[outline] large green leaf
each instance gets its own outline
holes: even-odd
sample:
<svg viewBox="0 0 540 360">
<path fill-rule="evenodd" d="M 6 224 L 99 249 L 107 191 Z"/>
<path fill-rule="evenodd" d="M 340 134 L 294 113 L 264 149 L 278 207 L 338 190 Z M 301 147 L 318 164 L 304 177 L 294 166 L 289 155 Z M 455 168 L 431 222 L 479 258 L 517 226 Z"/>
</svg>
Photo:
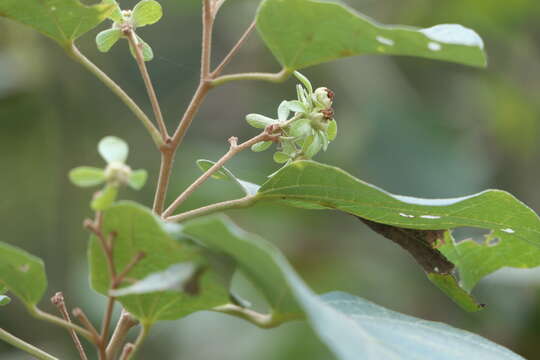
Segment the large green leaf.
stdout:
<svg viewBox="0 0 540 360">
<path fill-rule="evenodd" d="M 99 4 L 91 6 L 82 5 L 79 0 L 0 0 L 0 16 L 8 17 L 16 21 L 30 26 L 60 43 L 62 45 L 67 45 L 85 33 L 94 28 L 107 18 L 113 9 L 112 5 Z"/>
<path fill-rule="evenodd" d="M 391 26 L 381 25 L 342 4 L 334 2 L 303 0 L 264 0 L 260 6 L 257 17 L 257 27 L 262 37 L 276 58 L 286 69 L 294 70 L 350 56 L 366 54 L 407 55 L 454 62 L 475 66 L 486 66 L 486 61 L 482 39 L 473 31 L 462 26 L 453 24 L 439 25 L 425 29 L 401 26 Z"/>
<path fill-rule="evenodd" d="M 36 305 L 42 298 L 47 287 L 47 283 L 43 261 L 36 257 L 19 248 L 0 242 L 0 289 L 4 286 L 14 295 L 21 299 L 27 306 L 32 307 Z"/>
<path fill-rule="evenodd" d="M 433 359 L 434 353 L 442 360 L 466 359 L 485 360 L 506 360 L 522 358 L 508 350 L 476 335 L 443 324 L 426 321 L 396 313 L 354 296 L 342 293 L 333 293 L 320 298 L 309 289 L 276 247 L 257 236 L 247 233 L 239 228 L 225 217 L 217 215 L 193 220 L 186 223 L 183 232 L 213 250 L 227 254 L 235 259 L 239 267 L 261 290 L 268 300 L 273 310 L 272 318 L 281 320 L 297 313 L 303 314 L 322 342 L 326 344 L 340 360 L 378 360 L 382 359 L 419 360 Z"/>
<path fill-rule="evenodd" d="M 481 244 L 463 242 L 455 246 L 450 238 L 439 250 L 458 266 L 461 276 L 465 281 L 465 288 L 469 291 L 481 277 L 503 267 L 534 267 L 540 265 L 540 219 L 532 210 L 507 192 L 496 190 L 488 190 L 471 196 L 449 199 L 424 199 L 395 195 L 360 180 L 338 168 L 309 161 L 297 161 L 283 168 L 262 186 L 255 198 L 259 201 L 266 200 L 275 200 L 291 206 L 312 209 L 336 209 L 378 223 L 406 229 L 435 230 L 443 230 L 461 227 L 474 227 L 492 230 L 490 237 L 499 239 L 496 243 L 488 242 Z"/>
<path fill-rule="evenodd" d="M 107 235 L 113 233 L 117 234 L 113 241 L 115 266 L 119 274 L 139 252 L 143 252 L 146 256 L 128 273 L 128 278 L 141 280 L 154 273 L 163 271 L 175 264 L 186 262 L 190 262 L 204 265 L 206 261 L 198 248 L 173 239 L 165 229 L 163 223 L 146 208 L 131 202 L 120 202 L 107 209 L 104 215 L 103 224 L 103 233 Z M 196 311 L 208 309 L 224 303 L 228 302 L 228 289 L 219 281 L 218 275 L 209 269 L 201 276 L 198 294 L 194 295 L 176 291 L 162 291 L 149 294 L 124 296 L 119 299 L 127 310 L 146 323 L 150 323 L 160 320 L 168 320 L 177 319 Z M 105 257 L 98 239 L 92 235 L 89 247 L 89 258 L 92 287 L 101 294 L 107 295 L 110 287 L 110 280 Z M 129 281 L 122 286 L 130 286 Z"/>
</svg>

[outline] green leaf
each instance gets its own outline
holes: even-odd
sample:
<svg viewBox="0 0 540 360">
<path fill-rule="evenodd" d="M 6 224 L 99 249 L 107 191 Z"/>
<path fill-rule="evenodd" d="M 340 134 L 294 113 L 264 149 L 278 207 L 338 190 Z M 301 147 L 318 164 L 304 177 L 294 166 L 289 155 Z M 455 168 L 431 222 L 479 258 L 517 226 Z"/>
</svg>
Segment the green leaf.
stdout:
<svg viewBox="0 0 540 360">
<path fill-rule="evenodd" d="M 104 52 L 108 52 L 112 47 L 122 36 L 122 31 L 118 29 L 110 29 L 99 32 L 96 38 L 96 44 L 99 51 Z"/>
<path fill-rule="evenodd" d="M 0 15 L 32 27 L 36 30 L 57 41 L 63 46 L 67 46 L 83 34 L 93 29 L 108 17 L 112 12 L 114 8 L 112 5 L 103 3 L 91 6 L 86 6 L 80 3 L 79 0 L 0 0 Z"/>
<path fill-rule="evenodd" d="M 172 265 L 168 268 L 166 270 L 151 274 L 130 286 L 115 290 L 110 290 L 109 293 L 111 296 L 118 297 L 137 294 L 145 294 L 166 291 L 172 291 L 185 292 L 185 288 L 195 274 L 196 268 L 192 263 L 181 263 Z"/>
<path fill-rule="evenodd" d="M 239 268 L 263 293 L 271 307 L 269 322 L 261 325 L 272 326 L 299 316 L 305 316 L 316 334 L 340 360 L 367 360 L 396 359 L 405 360 L 432 359 L 435 352 L 438 360 L 470 359 L 481 360 L 517 360 L 522 358 L 508 350 L 476 335 L 445 325 L 403 315 L 381 307 L 367 301 L 345 293 L 332 293 L 319 297 L 310 290 L 296 273 L 279 250 L 272 244 L 255 235 L 247 233 L 239 228 L 226 217 L 217 215 L 189 221 L 184 224 L 183 232 L 214 251 L 226 254 L 235 259 Z"/>
<path fill-rule="evenodd" d="M 271 141 L 261 141 L 263 142 L 259 142 L 251 146 L 251 150 L 255 152 L 262 152 L 266 150 L 272 146 L 273 142 Z"/>
<path fill-rule="evenodd" d="M 21 299 L 28 307 L 33 307 L 40 301 L 44 294 L 47 287 L 47 283 L 43 261 L 36 257 L 19 248 L 0 242 L 0 287 L 5 287 L 14 295 Z"/>
<path fill-rule="evenodd" d="M 301 137 L 305 137 L 311 134 L 312 128 L 310 119 L 306 118 L 305 118 L 294 121 L 289 128 L 288 135 L 301 138 Z"/>
<path fill-rule="evenodd" d="M 211 176 L 216 179 L 230 181 L 234 183 L 247 195 L 252 195 L 256 194 L 260 186 L 250 182 L 242 180 L 238 178 L 229 170 L 224 166 Z M 196 163 L 201 170 L 205 172 L 213 166 L 215 162 L 208 160 L 203 159 L 199 159 Z"/>
<path fill-rule="evenodd" d="M 285 163 L 290 160 L 290 156 L 287 154 L 283 152 L 275 152 L 273 156 L 274 161 L 279 164 Z"/>
<path fill-rule="evenodd" d="M 308 92 L 308 94 L 312 94 L 313 92 L 313 88 L 311 83 L 308 78 L 299 72 L 295 70 L 294 75 L 304 86 Z"/>
<path fill-rule="evenodd" d="M 288 70 L 294 70 L 346 57 L 365 54 L 405 55 L 441 60 L 482 67 L 486 65 L 486 59 L 481 38 L 475 32 L 460 25 L 450 24 L 439 25 L 425 29 L 401 26 L 393 26 L 380 25 L 363 15 L 344 5 L 334 2 L 303 0 L 266 0 L 261 3 L 257 17 L 257 27 L 263 39 L 279 62 Z"/>
<path fill-rule="evenodd" d="M 467 311 L 471 312 L 475 312 L 483 309 L 486 306 L 482 304 L 478 304 L 476 300 L 464 289 L 459 285 L 455 277 L 450 274 L 429 273 L 428 276 L 429 280 L 434 284 L 457 304 L 462 308 Z"/>
<path fill-rule="evenodd" d="M 475 334 L 437 322 L 428 321 L 398 313 L 352 295 L 341 292 L 333 292 L 322 296 L 319 301 L 312 300 L 307 304 L 312 324 L 319 336 L 337 356 L 341 360 L 373 360 L 386 359 L 413 360 L 426 359 L 449 360 L 464 359 L 487 360 L 523 360 L 525 359 L 505 348 Z"/>
<path fill-rule="evenodd" d="M 128 185 L 132 188 L 136 190 L 139 190 L 143 188 L 147 180 L 148 176 L 148 175 L 147 171 L 143 169 L 139 169 L 132 172 L 130 176 L 128 181 Z"/>
<path fill-rule="evenodd" d="M 153 0 L 141 0 L 133 9 L 132 14 L 132 18 L 134 22 L 134 27 L 141 27 L 153 24 L 160 20 L 163 14 L 162 7 L 157 1 Z"/>
<path fill-rule="evenodd" d="M 112 5 L 113 9 L 111 13 L 108 18 L 118 23 L 122 22 L 123 18 L 122 14 L 121 9 L 116 0 L 103 0 L 102 3 L 106 5 Z"/>
<path fill-rule="evenodd" d="M 0 306 L 4 306 L 9 304 L 11 301 L 11 300 L 8 296 L 4 295 L 0 295 Z"/>
<path fill-rule="evenodd" d="M 146 61 L 150 61 L 152 60 L 154 56 L 153 51 L 149 44 L 146 43 L 142 38 L 137 35 L 138 42 L 142 44 L 142 50 L 143 60 Z M 131 53 L 134 58 L 136 58 L 135 51 L 132 47 L 130 42 L 129 48 Z"/>
<path fill-rule="evenodd" d="M 166 230 L 166 225 L 148 209 L 132 202 L 120 202 L 110 207 L 104 214 L 102 232 L 108 236 L 112 233 L 116 234 L 113 241 L 114 251 L 114 262 L 118 273 L 124 270 L 127 265 L 141 252 L 146 256 L 128 273 L 127 278 L 141 280 L 152 274 L 163 271 L 175 264 L 189 262 L 200 265 L 205 265 L 207 260 L 201 255 L 201 250 L 184 242 L 176 241 Z M 206 310 L 228 302 L 228 290 L 224 288 L 219 275 L 207 269 L 201 276 L 199 282 L 199 290 L 197 294 L 192 295 L 174 291 L 167 291 L 151 294 L 123 296 L 118 299 L 127 310 L 145 323 L 152 323 L 159 320 L 174 320 L 200 310 Z M 98 239 L 93 235 L 90 241 L 88 254 L 90 266 L 91 283 L 94 290 L 104 295 L 108 294 L 111 282 L 107 268 L 107 262 Z M 119 288 L 131 285 L 128 281 Z"/>
<path fill-rule="evenodd" d="M 125 163 L 129 152 L 129 149 L 127 143 L 121 139 L 117 137 L 111 136 L 107 136 L 100 141 L 98 145 L 98 151 L 103 158 L 107 163 L 111 163 L 116 162 Z"/>
<path fill-rule="evenodd" d="M 115 201 L 117 197 L 118 193 L 118 186 L 116 185 L 107 184 L 100 192 L 95 195 L 91 202 L 91 208 L 95 211 L 101 211 L 105 210 L 112 205 Z"/>
<path fill-rule="evenodd" d="M 326 132 L 327 134 L 328 140 L 331 141 L 335 140 L 335 139 L 337 135 L 337 123 L 335 119 L 333 119 L 329 122 L 328 127 Z"/>
<path fill-rule="evenodd" d="M 453 229 L 459 227 L 474 227 L 492 230 L 491 236 L 500 240 L 495 244 L 475 244 L 471 242 L 462 242 L 456 246 L 450 241 L 439 248 L 442 254 L 457 265 L 466 290 L 470 290 L 479 278 L 505 266 L 523 268 L 540 266 L 540 219 L 531 209 L 508 193 L 500 190 L 489 190 L 476 194 L 459 198 L 447 199 L 424 199 L 395 195 L 357 179 L 340 169 L 310 161 L 296 161 L 282 169 L 263 184 L 255 200 L 275 200 L 292 206 L 310 209 L 336 209 L 378 223 L 401 228 L 428 230 Z"/>
<path fill-rule="evenodd" d="M 82 166 L 72 169 L 69 174 L 69 178 L 71 182 L 77 186 L 82 187 L 90 187 L 95 186 L 101 184 L 105 181 L 105 175 L 104 170 L 99 168 Z"/>
<path fill-rule="evenodd" d="M 323 141 L 318 133 L 314 133 L 316 134 L 309 135 L 304 141 L 302 149 L 303 152 L 306 157 L 311 158 L 313 157 L 322 149 L 323 145 Z"/>
<path fill-rule="evenodd" d="M 281 102 L 278 108 L 278 120 L 282 122 L 286 121 L 288 118 L 290 113 L 289 102 L 284 100 L 284 101 Z"/>
<path fill-rule="evenodd" d="M 277 122 L 275 119 L 272 119 L 263 115 L 257 114 L 248 114 L 246 117 L 246 122 L 247 120 L 248 124 L 255 128 L 259 128 L 263 129 L 270 125 L 271 125 Z"/>
</svg>

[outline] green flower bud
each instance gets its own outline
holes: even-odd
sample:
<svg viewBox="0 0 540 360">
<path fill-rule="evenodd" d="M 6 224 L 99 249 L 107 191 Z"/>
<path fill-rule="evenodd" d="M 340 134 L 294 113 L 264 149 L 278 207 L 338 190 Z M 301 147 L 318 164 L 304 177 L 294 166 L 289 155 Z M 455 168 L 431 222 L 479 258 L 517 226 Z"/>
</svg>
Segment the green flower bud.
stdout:
<svg viewBox="0 0 540 360">
<path fill-rule="evenodd" d="M 313 95 L 314 99 L 314 101 L 320 105 L 323 109 L 328 109 L 332 107 L 334 95 L 332 91 L 325 87 L 321 87 L 316 89 Z"/>
<path fill-rule="evenodd" d="M 105 172 L 105 177 L 108 184 L 116 186 L 121 185 L 125 185 L 129 184 L 130 179 L 132 172 L 131 168 L 127 165 L 121 162 L 112 162 L 107 165 Z"/>
</svg>

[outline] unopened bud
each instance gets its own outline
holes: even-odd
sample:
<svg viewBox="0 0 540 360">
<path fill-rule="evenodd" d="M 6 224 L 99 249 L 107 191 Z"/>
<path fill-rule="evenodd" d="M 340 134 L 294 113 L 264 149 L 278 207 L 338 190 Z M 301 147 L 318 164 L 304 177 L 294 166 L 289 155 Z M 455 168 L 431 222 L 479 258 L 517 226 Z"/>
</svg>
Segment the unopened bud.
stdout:
<svg viewBox="0 0 540 360">
<path fill-rule="evenodd" d="M 332 91 L 325 87 L 320 87 L 315 90 L 314 95 L 315 101 L 320 104 L 323 108 L 328 109 L 326 108 L 331 108 L 332 106 L 334 95 Z"/>
<path fill-rule="evenodd" d="M 127 165 L 123 163 L 119 162 L 111 162 L 105 170 L 105 175 L 107 183 L 115 185 L 124 185 L 128 184 L 130 176 L 132 172 L 131 168 Z"/>
</svg>

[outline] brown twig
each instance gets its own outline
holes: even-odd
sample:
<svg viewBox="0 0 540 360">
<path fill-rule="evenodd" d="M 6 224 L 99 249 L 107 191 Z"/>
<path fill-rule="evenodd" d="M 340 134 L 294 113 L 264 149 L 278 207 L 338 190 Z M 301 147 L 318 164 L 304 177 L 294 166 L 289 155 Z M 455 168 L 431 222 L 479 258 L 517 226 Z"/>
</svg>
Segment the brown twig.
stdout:
<svg viewBox="0 0 540 360">
<path fill-rule="evenodd" d="M 134 50 L 136 62 L 138 66 L 140 74 L 143 79 L 152 108 L 164 143 L 167 143 L 169 137 L 156 93 L 146 66 L 142 51 L 142 44 L 138 39 L 132 28 L 127 28 L 122 30 L 125 36 L 126 35 L 131 48 Z"/>
<path fill-rule="evenodd" d="M 62 317 L 66 322 L 71 323 L 71 320 L 65 304 L 65 300 L 62 292 L 57 292 L 51 299 L 52 304 L 54 304 L 58 309 Z M 82 360 L 88 360 L 87 356 L 83 347 L 74 329 L 70 329 L 69 332 L 77 350 Z"/>
<path fill-rule="evenodd" d="M 241 37 L 229 52 L 222 61 L 210 75 L 211 78 L 214 79 L 221 74 L 225 67 L 232 59 L 238 52 L 245 41 L 254 29 L 256 25 L 256 21 L 254 19 L 247 29 Z"/>
<path fill-rule="evenodd" d="M 121 355 L 119 359 L 122 360 L 128 360 L 131 356 L 133 352 L 135 349 L 135 345 L 131 343 L 127 343 L 124 347 Z"/>
<path fill-rule="evenodd" d="M 91 333 L 94 340 L 94 343 L 99 343 L 100 338 L 99 334 L 96 329 L 82 310 L 82 309 L 78 308 L 74 308 L 72 311 L 73 316 L 75 316 L 84 327 L 86 329 Z"/>
<path fill-rule="evenodd" d="M 129 313 L 123 309 L 118 322 L 108 345 L 107 344 L 106 353 L 107 359 L 115 359 L 117 354 L 124 342 L 127 337 L 129 330 L 138 324 L 138 321 Z"/>
<path fill-rule="evenodd" d="M 170 217 L 175 210 L 201 185 L 225 164 L 229 160 L 237 154 L 242 151 L 261 141 L 269 141 L 274 139 L 276 135 L 272 135 L 272 130 L 265 130 L 260 134 L 239 145 L 237 143 L 238 139 L 236 137 L 232 137 L 229 139 L 230 147 L 228 152 L 223 156 L 211 167 L 205 172 L 187 188 L 177 198 L 163 213 L 163 217 L 166 218 Z"/>
</svg>

